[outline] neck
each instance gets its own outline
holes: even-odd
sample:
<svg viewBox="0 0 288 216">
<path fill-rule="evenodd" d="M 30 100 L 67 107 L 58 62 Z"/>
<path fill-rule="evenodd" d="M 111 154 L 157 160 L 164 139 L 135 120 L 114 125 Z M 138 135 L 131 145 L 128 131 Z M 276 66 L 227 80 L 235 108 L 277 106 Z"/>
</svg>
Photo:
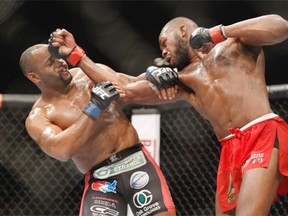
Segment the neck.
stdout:
<svg viewBox="0 0 288 216">
<path fill-rule="evenodd" d="M 60 89 L 56 89 L 56 90 L 52 88 L 48 89 L 42 91 L 41 95 L 44 100 L 47 101 L 54 101 L 60 99 L 66 99 L 68 94 L 68 93 L 72 87 L 73 85 L 71 82 L 70 84 L 65 87 L 66 88 Z"/>
</svg>

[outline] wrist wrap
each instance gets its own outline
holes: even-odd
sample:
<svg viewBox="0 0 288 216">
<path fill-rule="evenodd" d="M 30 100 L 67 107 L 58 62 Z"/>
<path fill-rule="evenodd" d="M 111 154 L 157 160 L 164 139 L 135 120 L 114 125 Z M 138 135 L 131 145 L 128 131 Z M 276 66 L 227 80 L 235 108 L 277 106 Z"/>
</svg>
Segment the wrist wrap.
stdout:
<svg viewBox="0 0 288 216">
<path fill-rule="evenodd" d="M 73 66 L 73 67 L 77 65 L 85 54 L 85 52 L 81 47 L 77 46 L 76 46 L 65 60 L 71 65 Z"/>
<path fill-rule="evenodd" d="M 85 107 L 84 106 L 83 113 L 84 113 L 88 116 L 94 120 L 101 114 L 102 110 L 94 103 L 90 101 Z"/>
<path fill-rule="evenodd" d="M 219 43 L 226 40 L 227 38 L 223 33 L 223 29 L 222 31 L 223 25 L 221 25 L 210 29 L 210 35 L 213 42 L 215 44 Z"/>
</svg>

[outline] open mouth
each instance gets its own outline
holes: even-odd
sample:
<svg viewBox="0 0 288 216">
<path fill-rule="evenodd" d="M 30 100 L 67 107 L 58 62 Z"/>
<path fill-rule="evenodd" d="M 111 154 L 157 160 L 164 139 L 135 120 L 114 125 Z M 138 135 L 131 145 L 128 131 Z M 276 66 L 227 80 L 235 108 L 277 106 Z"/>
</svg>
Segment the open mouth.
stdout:
<svg viewBox="0 0 288 216">
<path fill-rule="evenodd" d="M 70 77 L 70 74 L 68 68 L 64 66 L 63 66 L 59 68 L 59 73 L 61 77 L 65 79 L 65 78 Z"/>
</svg>

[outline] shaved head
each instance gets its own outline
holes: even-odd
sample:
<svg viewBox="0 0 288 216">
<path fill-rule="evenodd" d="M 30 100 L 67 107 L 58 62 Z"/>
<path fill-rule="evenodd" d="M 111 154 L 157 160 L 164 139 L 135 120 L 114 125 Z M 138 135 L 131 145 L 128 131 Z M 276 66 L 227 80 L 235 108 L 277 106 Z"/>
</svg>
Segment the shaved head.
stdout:
<svg viewBox="0 0 288 216">
<path fill-rule="evenodd" d="M 46 44 L 36 44 L 26 49 L 22 54 L 20 58 L 19 63 L 21 69 L 24 75 L 26 76 L 28 72 L 33 70 L 35 62 L 34 61 L 34 57 L 33 53 L 34 51 L 44 47 L 48 45 Z"/>
<path fill-rule="evenodd" d="M 160 35 L 164 34 L 168 32 L 174 32 L 178 30 L 182 26 L 186 26 L 186 28 L 192 32 L 192 31 L 198 27 L 198 26 L 195 22 L 188 18 L 184 17 L 177 17 L 171 20 L 167 23 L 166 24 L 162 29 Z"/>
</svg>

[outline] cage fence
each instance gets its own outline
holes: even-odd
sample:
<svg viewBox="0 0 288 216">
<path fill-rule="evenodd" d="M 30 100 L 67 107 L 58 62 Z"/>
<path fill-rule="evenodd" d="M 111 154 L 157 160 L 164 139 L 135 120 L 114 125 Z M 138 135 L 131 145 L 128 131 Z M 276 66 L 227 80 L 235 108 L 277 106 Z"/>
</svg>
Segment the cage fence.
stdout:
<svg viewBox="0 0 288 216">
<path fill-rule="evenodd" d="M 79 173 L 71 161 L 63 163 L 55 160 L 44 154 L 28 135 L 25 129 L 24 122 L 31 108 L 32 103 L 37 99 L 38 95 L 2 95 L 2 106 L 0 110 L 0 208 L 0 215 L 14 216 L 35 215 L 60 216 L 69 215 L 78 215 L 83 186 L 83 175 Z M 214 215 L 214 200 L 216 185 L 216 175 L 220 150 L 220 146 L 209 123 L 205 120 L 187 103 L 180 101 L 171 104 L 152 106 L 158 109 L 161 115 L 160 165 L 169 185 L 177 210 L 177 215 L 193 215 L 197 216 L 204 215 Z M 288 85 L 268 86 L 270 100 L 273 111 L 288 122 Z M 270 215 L 281 216 L 288 215 L 288 195 L 281 197 L 271 208 Z M 126 115 L 131 119 L 132 109 L 143 108 L 150 108 L 145 106 L 133 105 L 122 107 Z"/>
</svg>

